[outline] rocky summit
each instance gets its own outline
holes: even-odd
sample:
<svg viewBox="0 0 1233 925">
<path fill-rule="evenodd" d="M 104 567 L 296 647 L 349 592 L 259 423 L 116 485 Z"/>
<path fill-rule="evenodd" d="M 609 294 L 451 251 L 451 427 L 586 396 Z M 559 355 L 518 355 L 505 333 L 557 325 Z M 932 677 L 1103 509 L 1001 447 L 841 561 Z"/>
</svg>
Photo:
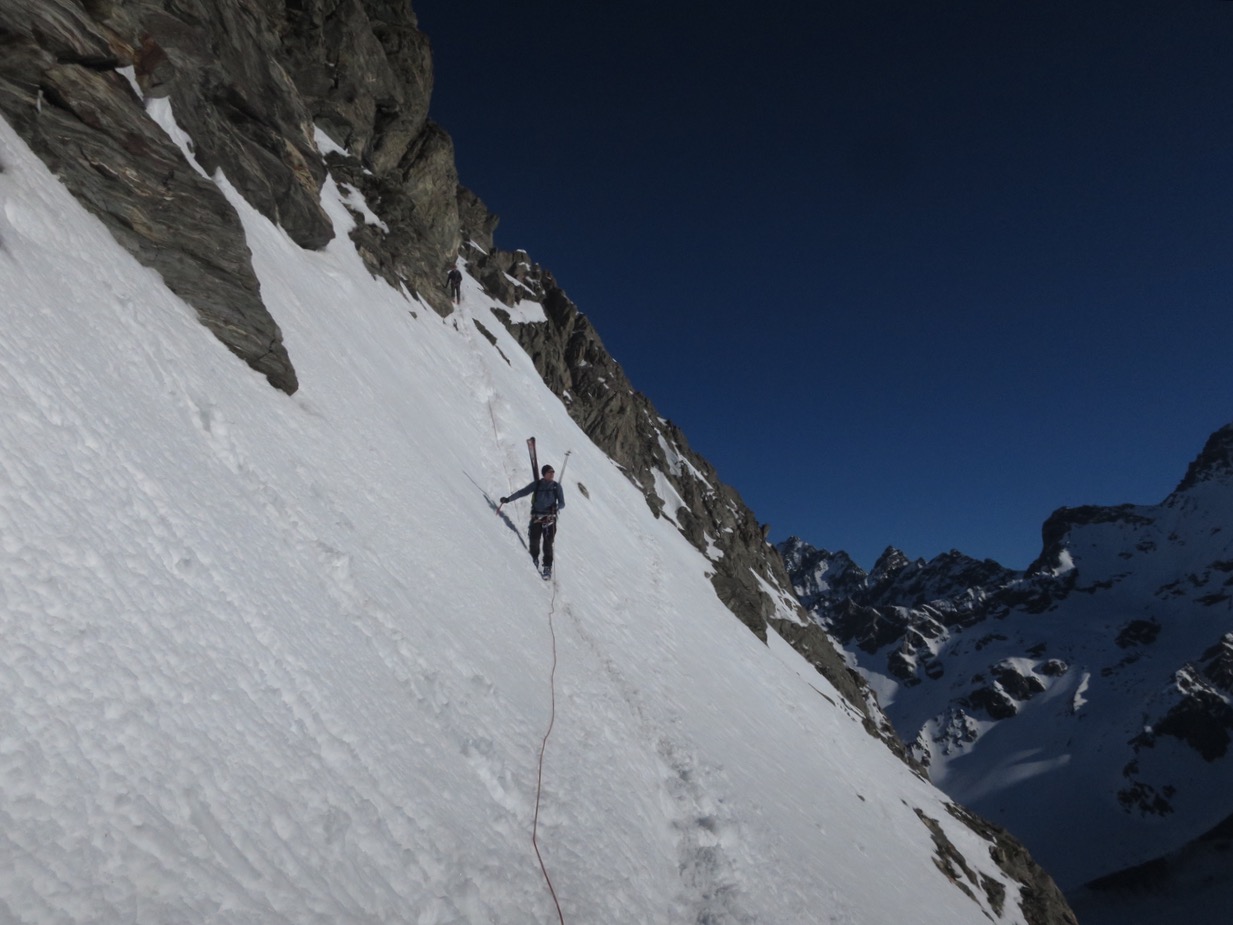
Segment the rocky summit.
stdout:
<svg viewBox="0 0 1233 925">
<path fill-rule="evenodd" d="M 868 574 L 843 554 L 819 550 L 796 538 L 780 545 L 798 594 L 871 684 L 892 722 L 939 786 L 960 801 L 1017 833 L 1065 888 L 1116 883 L 1116 874 L 1189 850 L 1233 816 L 1233 798 L 1227 788 L 1233 754 L 1233 424 L 1214 433 L 1171 495 L 1158 504 L 1060 508 L 1042 527 L 1042 555 L 1023 573 L 953 552 L 930 561 L 911 561 L 892 547 Z"/>
</svg>

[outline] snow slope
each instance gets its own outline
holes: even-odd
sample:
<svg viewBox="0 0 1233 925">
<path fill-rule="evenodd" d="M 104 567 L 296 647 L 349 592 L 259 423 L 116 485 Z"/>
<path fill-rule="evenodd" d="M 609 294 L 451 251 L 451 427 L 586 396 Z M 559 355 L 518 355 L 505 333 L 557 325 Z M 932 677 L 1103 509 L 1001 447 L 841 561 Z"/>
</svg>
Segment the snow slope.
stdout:
<svg viewBox="0 0 1233 925">
<path fill-rule="evenodd" d="M 352 219 L 331 183 L 323 198 L 341 233 L 320 253 L 303 252 L 223 185 L 244 220 L 266 303 L 280 323 L 302 387 L 288 398 L 226 350 L 153 273 L 138 266 L 0 121 L 0 286 L 6 307 L 0 366 L 0 921 L 11 923 L 547 922 L 626 923 L 1021 923 L 1013 882 L 1000 917 L 975 882 L 952 883 L 937 867 L 932 818 L 985 882 L 1009 883 L 976 835 L 949 816 L 946 800 L 868 735 L 831 687 L 778 638 L 763 646 L 716 600 L 703 559 L 578 431 L 467 278 L 463 310 L 447 320 L 367 275 L 344 233 Z M 523 441 L 532 433 L 566 486 L 556 580 L 545 584 L 532 570 L 524 544 L 525 501 L 496 516 L 494 500 L 529 479 Z M 561 916 L 531 844 L 545 734 L 537 837 Z M 499 353 L 473 331 L 472 316 L 498 337 Z"/>
</svg>

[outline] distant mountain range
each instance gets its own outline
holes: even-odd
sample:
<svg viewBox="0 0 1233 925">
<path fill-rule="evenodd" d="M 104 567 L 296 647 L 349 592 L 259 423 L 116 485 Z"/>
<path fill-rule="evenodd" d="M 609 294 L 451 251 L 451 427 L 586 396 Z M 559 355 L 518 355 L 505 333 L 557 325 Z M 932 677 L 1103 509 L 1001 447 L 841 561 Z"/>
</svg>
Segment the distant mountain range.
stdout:
<svg viewBox="0 0 1233 925">
<path fill-rule="evenodd" d="M 1227 843 L 1233 808 L 1233 534 L 1233 428 L 1231 423 L 1212 435 L 1173 493 L 1157 505 L 1061 508 L 1042 527 L 1043 551 L 1025 572 L 951 552 L 926 563 L 889 547 L 867 573 L 843 553 L 816 549 L 797 537 L 779 544 L 798 596 L 867 680 L 912 753 L 948 795 L 1020 836 L 1065 890 L 1117 884 L 1116 875 L 1190 850 L 1213 832 Z"/>
</svg>

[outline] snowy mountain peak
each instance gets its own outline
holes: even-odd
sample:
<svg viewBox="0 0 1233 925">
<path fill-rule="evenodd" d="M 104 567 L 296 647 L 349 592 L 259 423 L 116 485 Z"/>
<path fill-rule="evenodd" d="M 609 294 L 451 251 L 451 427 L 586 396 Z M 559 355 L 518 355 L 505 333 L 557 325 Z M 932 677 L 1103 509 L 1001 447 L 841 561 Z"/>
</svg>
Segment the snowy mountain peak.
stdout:
<svg viewBox="0 0 1233 925">
<path fill-rule="evenodd" d="M 1224 635 L 1220 641 L 1204 652 L 1201 658 L 1202 671 L 1209 679 L 1226 693 L 1233 694 L 1233 632 Z"/>
<path fill-rule="evenodd" d="M 924 564 L 922 560 L 911 560 L 900 550 L 894 547 L 888 546 L 878 558 L 870 573 L 870 582 L 875 585 L 893 580 L 900 572 L 913 566 L 919 567 Z"/>
<path fill-rule="evenodd" d="M 815 617 L 837 638 L 877 694 L 888 716 L 939 785 L 952 796 L 1021 835 L 1064 886 L 1072 890 L 1187 847 L 1233 811 L 1227 787 L 1233 724 L 1233 425 L 1214 433 L 1176 491 L 1159 504 L 1061 508 L 1044 523 L 1042 556 L 1024 574 L 955 554 L 908 565 L 888 551 L 880 581 L 853 582 L 840 594 L 815 594 L 820 562 L 797 543 L 793 581 Z M 1100 901 L 1085 901 L 1085 914 L 1100 916 Z"/>
<path fill-rule="evenodd" d="M 796 592 L 805 608 L 810 608 L 819 600 L 826 597 L 847 596 L 853 588 L 864 585 L 869 576 L 844 552 L 831 553 L 825 550 L 818 550 L 796 536 L 777 545 L 788 572 L 792 576 Z"/>
<path fill-rule="evenodd" d="M 1190 465 L 1185 475 L 1176 489 L 1176 493 L 1189 491 L 1202 482 L 1233 480 L 1233 424 L 1229 424 L 1219 430 L 1211 436 L 1198 456 Z"/>
</svg>

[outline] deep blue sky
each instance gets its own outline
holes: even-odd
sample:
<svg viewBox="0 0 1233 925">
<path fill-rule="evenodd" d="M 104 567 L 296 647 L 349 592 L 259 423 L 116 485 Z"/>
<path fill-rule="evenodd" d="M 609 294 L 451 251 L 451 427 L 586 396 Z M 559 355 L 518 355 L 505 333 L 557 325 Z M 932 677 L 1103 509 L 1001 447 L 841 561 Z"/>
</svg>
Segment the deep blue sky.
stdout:
<svg viewBox="0 0 1233 925">
<path fill-rule="evenodd" d="M 1209 434 L 1233 416 L 1233 4 L 1222 0 L 898 0 L 582 3 L 577 0 L 413 0 L 422 27 L 434 44 L 436 83 L 431 114 L 454 138 L 461 180 L 501 216 L 497 246 L 523 249 L 555 274 L 639 389 L 676 423 L 780 539 L 795 533 L 817 546 L 848 551 L 867 569 L 887 544 L 927 558 L 952 548 L 1022 569 L 1040 552 L 1040 524 L 1059 505 L 1159 502 L 1173 489 Z"/>
</svg>

